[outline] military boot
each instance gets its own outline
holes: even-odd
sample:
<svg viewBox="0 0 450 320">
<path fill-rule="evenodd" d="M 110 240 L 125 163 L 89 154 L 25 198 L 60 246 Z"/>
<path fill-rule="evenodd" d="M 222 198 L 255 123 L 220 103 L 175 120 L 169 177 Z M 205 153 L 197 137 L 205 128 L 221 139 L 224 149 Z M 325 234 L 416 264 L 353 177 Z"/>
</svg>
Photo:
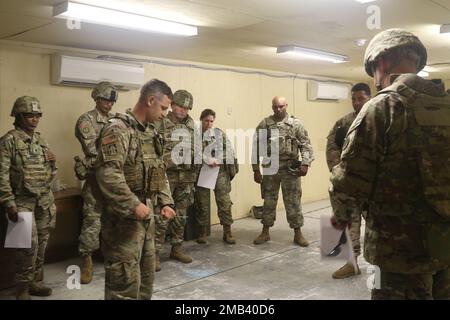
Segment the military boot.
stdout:
<svg viewBox="0 0 450 320">
<path fill-rule="evenodd" d="M 155 256 L 155 272 L 157 272 L 161 271 L 161 265 L 160 260 L 159 253 L 156 253 Z"/>
<path fill-rule="evenodd" d="M 254 244 L 256 245 L 261 244 L 265 242 L 270 240 L 269 229 L 271 227 L 264 225 L 263 228 L 262 233 L 254 240 Z"/>
<path fill-rule="evenodd" d="M 16 299 L 19 300 L 31 300 L 31 297 L 29 291 L 29 284 L 27 283 L 21 283 L 16 286 Z"/>
<path fill-rule="evenodd" d="M 360 270 L 358 267 L 356 271 L 353 263 L 347 262 L 346 264 L 332 274 L 332 278 L 337 279 L 342 279 L 361 274 Z"/>
<path fill-rule="evenodd" d="M 83 261 L 81 269 L 81 278 L 80 280 L 81 284 L 87 284 L 91 282 L 92 280 L 93 269 L 93 265 L 91 255 L 87 255 L 83 257 Z"/>
<path fill-rule="evenodd" d="M 236 242 L 232 235 L 231 230 L 231 226 L 229 225 L 223 225 L 223 241 L 227 243 L 228 244 L 235 244 Z"/>
<path fill-rule="evenodd" d="M 43 297 L 50 296 L 52 293 L 52 289 L 48 287 L 47 287 L 41 282 L 32 282 L 29 287 L 29 294 L 35 296 L 39 296 Z"/>
<path fill-rule="evenodd" d="M 43 281 L 44 279 L 43 268 L 41 268 L 39 272 L 35 275 L 34 281 L 37 282 Z"/>
<path fill-rule="evenodd" d="M 301 229 L 299 228 L 295 228 L 294 231 L 295 233 L 293 242 L 298 245 L 302 247 L 307 247 L 309 246 L 309 242 L 304 238 L 301 232 Z"/>
<path fill-rule="evenodd" d="M 181 247 L 181 245 L 173 245 L 172 248 L 170 255 L 170 258 L 173 259 L 177 260 L 183 263 L 190 263 L 192 262 L 192 258 L 186 254 L 182 252 Z"/>
<path fill-rule="evenodd" d="M 199 237 L 196 240 L 197 243 L 202 244 L 207 244 L 207 237 L 208 239 L 207 230 L 207 226 L 201 226 L 200 229 Z"/>
</svg>

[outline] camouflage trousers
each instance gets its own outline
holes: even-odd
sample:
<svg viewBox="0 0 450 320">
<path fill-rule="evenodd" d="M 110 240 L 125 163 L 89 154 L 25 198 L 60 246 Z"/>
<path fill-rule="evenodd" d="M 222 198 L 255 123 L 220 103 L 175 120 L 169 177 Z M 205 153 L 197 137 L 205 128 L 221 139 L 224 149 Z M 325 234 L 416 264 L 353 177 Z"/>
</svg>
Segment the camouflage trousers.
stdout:
<svg viewBox="0 0 450 320">
<path fill-rule="evenodd" d="M 221 225 L 231 225 L 233 222 L 231 210 L 232 204 L 230 197 L 231 187 L 231 182 L 226 168 L 222 166 L 220 169 L 214 191 L 216 204 L 218 209 L 218 215 Z M 210 189 L 196 186 L 195 191 L 196 217 L 196 221 L 199 226 L 208 226 L 210 209 Z"/>
<path fill-rule="evenodd" d="M 168 220 L 160 215 L 159 214 L 155 216 L 156 224 L 156 231 L 155 246 L 157 254 L 160 251 L 165 240 L 166 231 L 168 232 L 171 238 L 171 245 L 181 245 L 184 239 L 184 233 L 187 217 L 187 211 L 194 201 L 194 196 L 195 182 L 187 182 L 183 181 L 183 174 L 178 171 L 173 172 L 169 171 L 167 173 L 171 191 L 175 206 L 176 214 L 175 218 Z"/>
<path fill-rule="evenodd" d="M 351 215 L 351 220 L 350 235 L 352 242 L 353 249 L 355 258 L 361 255 L 361 245 L 360 240 L 361 230 L 362 212 L 360 208 L 354 208 L 354 209 Z"/>
<path fill-rule="evenodd" d="M 154 278 L 155 264 L 154 234 L 155 230 L 154 219 L 140 221 L 130 218 L 121 218 L 111 214 L 106 213 L 102 218 L 101 233 L 102 242 L 101 247 L 104 258 L 105 276 L 105 300 L 127 300 L 129 299 L 150 300 L 152 296 Z"/>
<path fill-rule="evenodd" d="M 90 255 L 99 248 L 100 219 L 101 214 L 102 210 L 102 204 L 96 201 L 95 197 L 93 195 L 92 190 L 88 183 L 84 183 L 81 195 L 83 199 L 83 218 L 81 230 L 79 238 L 79 244 L 78 251 L 80 256 Z"/>
<path fill-rule="evenodd" d="M 450 267 L 432 274 L 402 274 L 385 272 L 381 271 L 381 289 L 372 289 L 372 300 L 429 300 L 433 299 L 440 300 L 450 300 Z"/>
<path fill-rule="evenodd" d="M 53 196 L 52 195 L 38 201 L 28 198 L 26 199 L 16 198 L 16 205 L 19 212 L 33 212 L 32 227 L 32 233 L 31 248 L 27 249 L 15 249 L 15 277 L 16 283 L 28 283 L 33 282 L 35 278 L 39 276 L 43 270 L 46 249 L 49 239 L 51 231 L 55 228 L 56 218 L 56 208 L 54 204 Z"/>
<path fill-rule="evenodd" d="M 301 186 L 300 177 L 292 175 L 288 172 L 287 168 L 280 165 L 278 173 L 271 175 L 264 175 L 261 188 L 263 193 L 264 203 L 262 219 L 261 221 L 263 225 L 271 227 L 273 226 L 276 219 L 276 208 L 278 200 L 279 190 L 281 185 L 283 199 L 285 207 L 287 219 L 290 227 L 294 229 L 303 226 L 303 218 L 301 206 L 301 197 L 302 193 Z"/>
</svg>

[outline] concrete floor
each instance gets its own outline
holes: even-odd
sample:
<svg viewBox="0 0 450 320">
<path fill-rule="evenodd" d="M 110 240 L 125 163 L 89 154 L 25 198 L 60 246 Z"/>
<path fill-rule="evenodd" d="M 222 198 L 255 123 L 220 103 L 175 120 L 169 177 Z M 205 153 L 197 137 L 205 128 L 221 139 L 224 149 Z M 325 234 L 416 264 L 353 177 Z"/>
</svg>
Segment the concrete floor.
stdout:
<svg viewBox="0 0 450 320">
<path fill-rule="evenodd" d="M 271 230 L 271 241 L 257 246 L 253 245 L 253 240 L 261 231 L 261 222 L 252 217 L 236 220 L 232 227 L 233 233 L 237 241 L 237 245 L 227 245 L 222 240 L 222 229 L 219 224 L 211 227 L 211 236 L 207 245 L 200 245 L 193 241 L 185 242 L 184 247 L 194 260 L 191 264 L 185 265 L 168 259 L 170 244 L 166 245 L 161 255 L 162 271 L 156 273 L 153 300 L 180 299 L 193 300 L 212 299 L 231 300 L 240 299 L 244 300 L 265 299 L 301 300 L 306 299 L 314 300 L 323 299 L 343 300 L 352 299 L 370 299 L 370 292 L 367 288 L 366 283 L 368 277 L 367 268 L 369 264 L 360 257 L 359 262 L 362 274 L 348 279 L 334 280 L 331 276 L 332 272 L 344 264 L 344 261 L 321 261 L 319 248 L 320 230 L 319 232 L 320 216 L 331 212 L 329 201 L 325 200 L 303 205 L 305 224 L 302 231 L 311 244 L 309 248 L 302 248 L 293 244 L 293 231 L 288 227 L 284 210 L 278 210 L 276 224 Z M 53 288 L 51 299 L 89 300 L 104 299 L 104 270 L 101 262 L 95 262 L 94 279 L 90 285 L 81 285 L 81 289 L 68 289 L 66 284 L 69 276 L 65 271 L 69 266 L 82 263 L 76 258 L 69 260 L 45 265 L 45 277 L 47 285 Z M 12 299 L 11 290 L 4 290 L 0 295 L 0 299 Z"/>
</svg>

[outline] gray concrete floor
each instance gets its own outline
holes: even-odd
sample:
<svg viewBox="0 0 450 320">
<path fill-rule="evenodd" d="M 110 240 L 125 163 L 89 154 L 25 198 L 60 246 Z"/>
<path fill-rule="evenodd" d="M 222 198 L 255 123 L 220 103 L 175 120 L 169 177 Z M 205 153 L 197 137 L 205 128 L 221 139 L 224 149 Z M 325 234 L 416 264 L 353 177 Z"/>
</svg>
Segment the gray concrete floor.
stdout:
<svg viewBox="0 0 450 320">
<path fill-rule="evenodd" d="M 306 299 L 314 300 L 321 299 L 345 300 L 370 299 L 370 293 L 366 285 L 368 264 L 361 256 L 359 260 L 362 275 L 340 280 L 333 280 L 330 274 L 345 263 L 344 261 L 325 261 L 320 259 L 319 241 L 320 237 L 319 225 L 321 214 L 330 215 L 331 209 L 328 199 L 303 205 L 305 223 L 302 231 L 311 244 L 309 248 L 302 248 L 293 244 L 293 232 L 288 226 L 284 210 L 278 210 L 275 226 L 270 229 L 271 241 L 255 247 L 252 240 L 261 232 L 261 222 L 253 217 L 236 220 L 232 227 L 233 234 L 237 240 L 237 245 L 227 245 L 222 240 L 222 229 L 220 225 L 212 226 L 208 245 L 200 245 L 193 241 L 185 241 L 184 248 L 194 259 L 191 264 L 182 264 L 169 258 L 170 245 L 166 244 L 161 255 L 162 271 L 156 273 L 153 300 L 177 299 L 200 300 L 205 299 L 242 300 L 265 299 L 301 300 Z M 45 265 L 45 283 L 53 288 L 54 293 L 49 299 L 91 300 L 104 299 L 104 270 L 101 262 L 95 262 L 94 277 L 90 285 L 82 285 L 80 289 L 69 290 L 66 285 L 69 275 L 65 272 L 70 265 L 82 264 L 80 260 L 76 258 L 69 260 Z M 0 299 L 12 299 L 11 290 L 4 290 L 0 295 Z"/>
</svg>

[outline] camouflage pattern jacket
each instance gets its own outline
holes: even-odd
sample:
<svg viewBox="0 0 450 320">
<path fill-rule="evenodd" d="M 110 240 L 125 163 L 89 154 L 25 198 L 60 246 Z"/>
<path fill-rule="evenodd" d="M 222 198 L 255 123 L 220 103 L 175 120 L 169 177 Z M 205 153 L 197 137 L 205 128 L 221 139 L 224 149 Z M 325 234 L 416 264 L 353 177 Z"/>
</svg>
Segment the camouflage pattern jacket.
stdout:
<svg viewBox="0 0 450 320">
<path fill-rule="evenodd" d="M 368 202 L 364 255 L 367 261 L 382 268 L 384 272 L 407 273 L 428 273 L 447 268 L 450 263 L 450 96 L 446 94 L 442 86 L 438 86 L 413 74 L 405 74 L 399 76 L 391 85 L 378 93 L 378 95 L 365 104 L 350 128 L 345 141 L 340 163 L 333 168 L 331 180 L 332 186 L 330 190 L 333 210 L 338 222 L 343 224 L 350 221 L 350 208 L 364 202 Z"/>
<path fill-rule="evenodd" d="M 0 139 L 0 202 L 3 206 L 8 207 L 15 206 L 17 201 L 23 202 L 31 201 L 30 205 L 33 209 L 37 199 L 38 205 L 44 209 L 48 208 L 53 204 L 54 198 L 50 188 L 53 180 L 56 175 L 56 168 L 48 159 L 48 154 L 49 148 L 47 144 L 37 131 L 32 138 L 17 126 L 15 129 L 10 131 Z"/>
<path fill-rule="evenodd" d="M 134 218 L 134 209 L 141 203 L 146 203 L 151 208 L 157 205 L 161 206 L 174 204 L 166 174 L 164 164 L 160 157 L 162 150 L 162 144 L 157 133 L 152 126 L 143 126 L 134 116 L 129 109 L 126 114 L 117 113 L 102 130 L 98 139 L 98 156 L 96 162 L 96 179 L 109 211 L 123 218 Z M 152 203 L 147 203 L 148 198 Z"/>
<path fill-rule="evenodd" d="M 172 112 L 169 112 L 167 116 L 161 120 L 157 121 L 155 125 L 156 130 L 164 136 L 164 153 L 163 158 L 168 171 L 182 171 L 181 174 L 184 182 L 191 183 L 196 182 L 198 167 L 194 162 L 195 152 L 202 150 L 197 147 L 195 149 L 195 143 L 200 139 L 195 139 L 195 129 L 196 131 L 194 120 L 189 115 L 181 122 L 177 120 Z M 177 151 L 178 160 L 174 162 L 174 156 L 172 153 Z"/>
<path fill-rule="evenodd" d="M 331 171 L 333 167 L 339 163 L 341 158 L 342 146 L 344 138 L 350 127 L 357 115 L 357 112 L 351 112 L 338 120 L 333 127 L 329 133 L 327 137 L 326 154 L 326 159 L 329 170 Z"/>
<path fill-rule="evenodd" d="M 279 121 L 275 120 L 273 115 L 266 118 L 258 124 L 255 134 L 256 134 L 255 144 L 253 148 L 254 152 L 256 152 L 253 157 L 257 163 L 252 165 L 254 171 L 259 169 L 260 155 L 264 154 L 259 151 L 259 138 L 261 137 L 260 130 L 264 129 L 268 130 L 267 139 L 267 147 L 268 149 L 266 153 L 270 155 L 270 140 L 273 135 L 270 130 L 279 129 L 279 161 L 290 160 L 294 160 L 298 159 L 298 154 L 301 154 L 301 164 L 309 166 L 314 159 L 313 150 L 307 131 L 299 120 L 292 116 L 287 115 L 283 120 Z"/>
<path fill-rule="evenodd" d="M 221 166 L 225 167 L 230 178 L 231 181 L 239 171 L 239 166 L 231 142 L 226 135 L 225 132 L 218 128 L 213 128 L 203 133 L 202 146 L 204 161 L 207 164 L 214 158 L 218 160 Z"/>
<path fill-rule="evenodd" d="M 77 121 L 75 129 L 75 135 L 81 145 L 83 152 L 85 156 L 85 164 L 87 168 L 93 167 L 93 163 L 97 157 L 96 140 L 100 132 L 105 125 L 108 121 L 114 114 L 110 113 L 106 116 L 101 115 L 99 111 L 96 108 L 81 115 Z"/>
</svg>

